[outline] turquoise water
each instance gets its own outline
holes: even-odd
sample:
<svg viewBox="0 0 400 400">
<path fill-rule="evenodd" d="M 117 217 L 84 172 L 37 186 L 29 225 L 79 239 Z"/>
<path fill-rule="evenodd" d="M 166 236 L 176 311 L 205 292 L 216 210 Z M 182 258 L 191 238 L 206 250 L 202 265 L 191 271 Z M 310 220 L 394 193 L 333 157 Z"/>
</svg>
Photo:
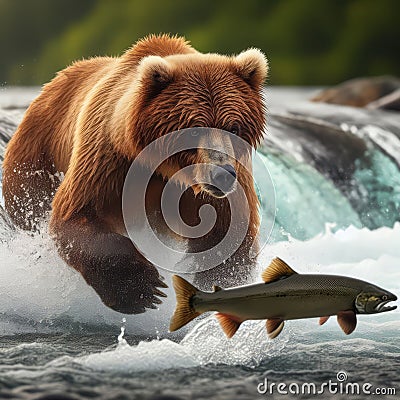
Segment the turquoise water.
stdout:
<svg viewBox="0 0 400 400">
<path fill-rule="evenodd" d="M 347 199 L 332 182 L 323 177 L 320 173 L 308 165 L 296 162 L 287 156 L 261 153 L 264 161 L 274 181 L 276 197 L 276 216 L 275 225 L 271 237 L 272 242 L 287 240 L 289 236 L 303 240 L 311 238 L 324 230 L 327 223 L 334 223 L 337 229 L 352 225 L 358 227 L 362 226 L 360 218 Z"/>
<path fill-rule="evenodd" d="M 362 191 L 362 196 L 360 196 L 360 203 L 359 212 L 361 223 L 364 225 L 372 228 L 382 226 L 393 226 L 394 222 L 398 220 L 400 212 L 400 181 L 399 168 L 391 159 L 375 149 L 368 151 L 364 159 L 357 160 L 357 168 L 354 175 L 355 179 L 360 182 L 360 191 Z"/>
<path fill-rule="evenodd" d="M 331 224 L 334 231 L 352 225 L 359 228 L 364 227 L 375 229 L 382 226 L 392 227 L 399 219 L 400 213 L 400 176 L 399 165 L 389 156 L 366 140 L 367 148 L 361 157 L 355 160 L 355 169 L 352 175 L 351 188 L 345 192 L 331 180 L 303 161 L 295 159 L 291 154 L 284 154 L 269 150 L 267 146 L 263 146 L 259 152 L 270 173 L 275 186 L 276 204 L 276 215 L 275 226 L 271 236 L 271 242 L 285 240 L 289 235 L 302 240 L 309 239 L 319 233 L 324 231 L 326 224 Z M 262 187 L 262 177 L 256 183 Z M 373 127 L 365 127 L 364 130 L 373 129 Z M 256 181 L 258 169 L 255 168 Z M 400 145 L 400 139 L 396 140 Z M 267 195 L 264 201 L 268 201 Z"/>
</svg>

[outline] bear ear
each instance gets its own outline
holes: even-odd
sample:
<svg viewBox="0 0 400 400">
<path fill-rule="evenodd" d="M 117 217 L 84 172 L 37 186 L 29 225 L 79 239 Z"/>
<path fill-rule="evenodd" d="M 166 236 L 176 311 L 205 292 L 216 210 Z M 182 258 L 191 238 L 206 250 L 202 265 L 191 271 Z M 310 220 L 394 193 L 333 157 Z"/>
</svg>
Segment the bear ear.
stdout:
<svg viewBox="0 0 400 400">
<path fill-rule="evenodd" d="M 234 58 L 236 70 L 237 74 L 245 80 L 251 87 L 257 88 L 262 85 L 266 78 L 268 73 L 268 62 L 265 55 L 259 50 L 252 47 L 251 49 L 244 51 Z"/>
<path fill-rule="evenodd" d="M 137 73 L 138 73 L 139 80 L 150 97 L 153 97 L 159 93 L 172 82 L 173 78 L 173 71 L 170 64 L 163 58 L 159 56 L 148 56 L 143 58 L 138 67 Z"/>
</svg>

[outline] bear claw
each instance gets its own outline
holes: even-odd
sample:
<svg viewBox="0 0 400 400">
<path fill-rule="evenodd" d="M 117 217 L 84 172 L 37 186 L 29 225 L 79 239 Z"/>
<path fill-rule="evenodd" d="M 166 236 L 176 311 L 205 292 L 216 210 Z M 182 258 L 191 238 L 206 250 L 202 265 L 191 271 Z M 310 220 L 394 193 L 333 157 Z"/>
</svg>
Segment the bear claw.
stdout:
<svg viewBox="0 0 400 400">
<path fill-rule="evenodd" d="M 161 291 L 157 289 L 153 289 L 155 290 L 153 291 L 156 296 L 162 297 L 166 298 L 167 296 L 166 294 Z"/>
</svg>

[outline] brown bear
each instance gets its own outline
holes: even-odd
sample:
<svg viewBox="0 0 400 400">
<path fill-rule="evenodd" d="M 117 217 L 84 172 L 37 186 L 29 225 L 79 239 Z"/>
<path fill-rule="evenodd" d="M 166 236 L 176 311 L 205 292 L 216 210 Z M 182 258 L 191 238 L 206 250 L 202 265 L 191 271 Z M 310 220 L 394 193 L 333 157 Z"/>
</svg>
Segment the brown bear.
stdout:
<svg viewBox="0 0 400 400">
<path fill-rule="evenodd" d="M 152 35 L 137 42 L 120 57 L 98 57 L 76 62 L 57 74 L 30 106 L 7 148 L 3 166 L 3 193 L 7 211 L 16 224 L 25 229 L 37 229 L 37 222 L 51 210 L 50 230 L 62 258 L 82 274 L 88 284 L 92 286 L 107 306 L 124 313 L 140 313 L 161 303 L 159 297 L 166 296 L 158 288 L 166 286 L 155 267 L 137 250 L 126 234 L 121 207 L 121 199 L 124 180 L 130 165 L 141 150 L 154 140 L 171 131 L 193 127 L 219 128 L 234 133 L 254 147 L 262 138 L 265 120 L 262 89 L 267 73 L 267 60 L 258 49 L 250 49 L 232 57 L 198 52 L 182 38 L 165 35 Z M 241 172 L 237 165 L 229 165 L 230 171 L 245 189 L 250 212 L 250 222 L 247 234 L 237 251 L 222 265 L 203 275 L 216 283 L 230 285 L 236 276 L 245 277 L 255 261 L 249 249 L 255 240 L 259 226 L 258 203 L 251 173 Z M 180 202 L 182 217 L 189 224 L 196 224 L 199 207 L 211 203 L 217 211 L 217 220 L 212 230 L 189 248 L 196 251 L 213 246 L 225 233 L 230 211 L 224 196 L 200 185 L 185 191 Z M 198 160 L 200 152 L 190 151 L 161 166 L 151 179 L 146 200 L 150 213 L 157 215 L 162 189 L 174 171 Z"/>
</svg>

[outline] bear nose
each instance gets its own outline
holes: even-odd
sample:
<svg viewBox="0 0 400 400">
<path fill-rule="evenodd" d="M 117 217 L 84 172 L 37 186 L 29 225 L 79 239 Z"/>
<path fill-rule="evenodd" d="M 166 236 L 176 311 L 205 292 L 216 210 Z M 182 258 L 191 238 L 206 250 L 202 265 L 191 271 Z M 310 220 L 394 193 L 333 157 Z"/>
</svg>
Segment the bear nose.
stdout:
<svg viewBox="0 0 400 400">
<path fill-rule="evenodd" d="M 211 178 L 213 185 L 221 191 L 225 193 L 229 192 L 232 188 L 235 182 L 236 178 L 236 171 L 232 165 L 226 164 L 212 169 L 211 174 Z"/>
</svg>

